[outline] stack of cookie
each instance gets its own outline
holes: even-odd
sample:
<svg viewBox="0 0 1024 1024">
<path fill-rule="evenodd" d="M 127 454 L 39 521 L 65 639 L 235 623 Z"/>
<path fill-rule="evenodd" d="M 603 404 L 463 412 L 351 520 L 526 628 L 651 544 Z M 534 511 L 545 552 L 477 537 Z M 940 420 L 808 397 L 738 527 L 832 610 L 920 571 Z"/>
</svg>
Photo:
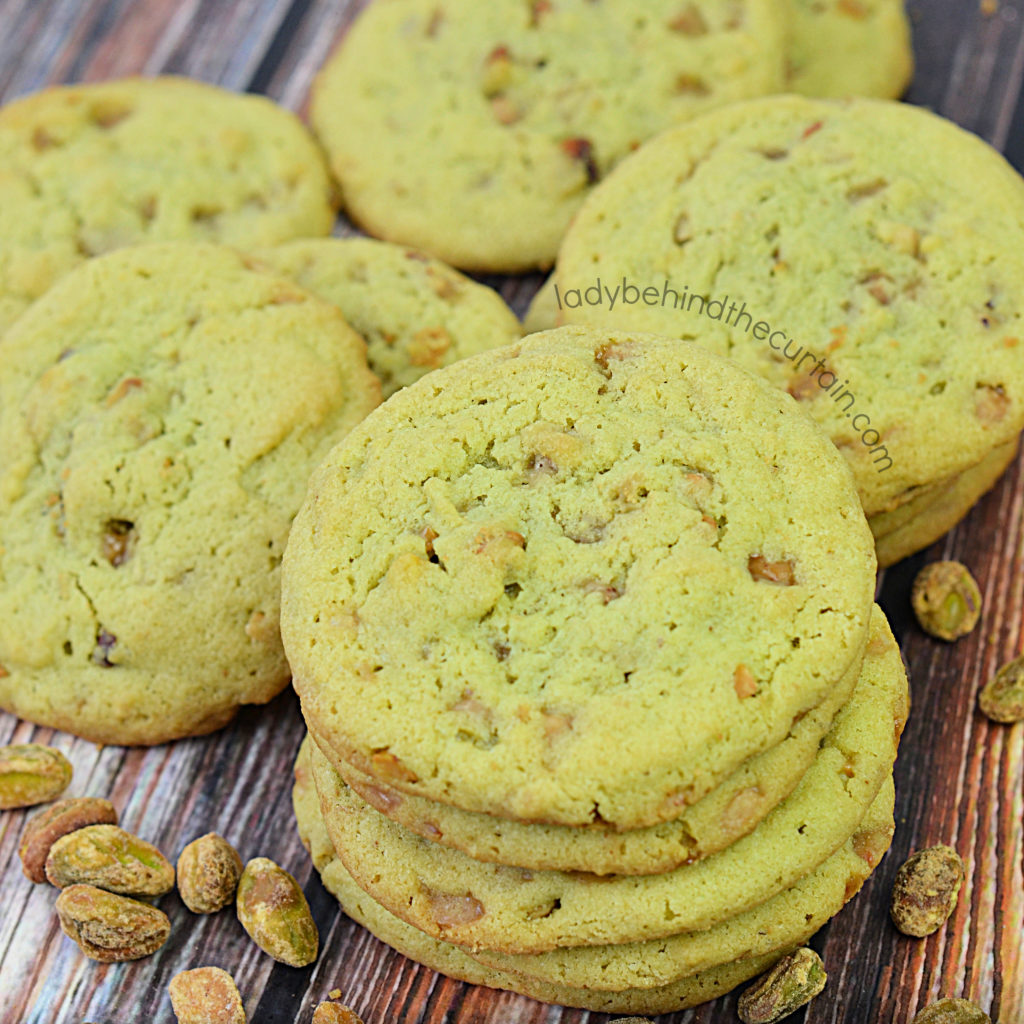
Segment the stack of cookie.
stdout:
<svg viewBox="0 0 1024 1024">
<path fill-rule="evenodd" d="M 888 846 L 892 830 L 891 767 L 906 710 L 906 682 L 897 647 L 872 599 L 875 564 L 871 537 L 845 461 L 793 399 L 701 347 L 663 338 L 578 327 L 549 332 L 443 369 L 396 395 L 354 430 L 317 471 L 288 543 L 283 576 L 282 632 L 310 735 L 297 764 L 296 809 L 302 835 L 327 883 L 351 915 L 401 951 L 450 975 L 562 1003 L 621 1012 L 662 1012 L 704 1001 L 750 977 L 811 935 L 855 893 Z"/>
</svg>

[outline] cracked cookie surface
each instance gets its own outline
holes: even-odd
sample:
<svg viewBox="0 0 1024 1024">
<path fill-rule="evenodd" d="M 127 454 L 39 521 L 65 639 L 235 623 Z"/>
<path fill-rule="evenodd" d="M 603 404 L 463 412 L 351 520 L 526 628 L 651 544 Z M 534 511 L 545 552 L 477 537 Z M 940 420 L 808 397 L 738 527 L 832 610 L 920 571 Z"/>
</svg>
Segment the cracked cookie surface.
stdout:
<svg viewBox="0 0 1024 1024">
<path fill-rule="evenodd" d="M 190 239 L 218 241 L 246 248 L 272 244 L 299 236 L 328 234 L 335 218 L 327 169 L 313 139 L 293 115 L 263 97 L 239 94 L 188 79 L 167 76 L 152 79 L 132 78 L 100 83 L 58 87 L 19 99 L 0 109 L 0 332 L 62 275 L 87 258 L 133 243 Z"/>
<path fill-rule="evenodd" d="M 265 703 L 286 684 L 288 676 L 278 629 L 280 562 L 292 517 L 302 501 L 309 473 L 326 451 L 379 402 L 379 384 L 365 365 L 365 346 L 336 309 L 280 276 L 256 270 L 234 250 L 207 243 L 163 243 L 120 250 L 80 266 L 51 289 L 0 339 L 0 705 L 22 717 L 106 743 L 155 743 L 220 727 L 242 703 Z"/>
<path fill-rule="evenodd" d="M 488 0 L 392 0 L 369 5 L 321 72 L 312 94 L 311 121 L 328 154 L 350 216 L 371 234 L 426 250 L 465 270 L 514 272 L 551 264 L 566 226 L 590 186 L 640 143 L 667 126 L 737 99 L 779 91 L 784 85 L 784 33 L 787 11 L 775 0 L 625 0 Z"/>
<path fill-rule="evenodd" d="M 411 794 L 524 821 L 631 828 L 675 818 L 751 756 L 782 742 L 798 716 L 819 705 L 863 654 L 875 578 L 871 537 L 842 457 L 792 399 L 700 347 L 668 339 L 574 327 L 539 335 L 439 370 L 393 396 L 323 462 L 290 536 L 283 579 L 282 629 L 304 715 L 334 757 Z"/>
</svg>

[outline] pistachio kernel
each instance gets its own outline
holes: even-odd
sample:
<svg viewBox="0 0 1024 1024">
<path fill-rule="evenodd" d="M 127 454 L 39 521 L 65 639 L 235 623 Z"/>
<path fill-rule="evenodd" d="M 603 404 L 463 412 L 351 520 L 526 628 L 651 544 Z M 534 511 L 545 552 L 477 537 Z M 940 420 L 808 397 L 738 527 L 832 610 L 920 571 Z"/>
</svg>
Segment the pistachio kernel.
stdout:
<svg viewBox="0 0 1024 1024">
<path fill-rule="evenodd" d="M 239 992 L 232 976 L 221 968 L 209 966 L 180 972 L 173 977 L 168 987 L 172 1008 L 179 1024 L 246 1024 L 246 1017 Z"/>
<path fill-rule="evenodd" d="M 773 1024 L 805 1005 L 818 995 L 825 987 L 827 976 L 823 964 L 817 952 L 805 947 L 796 950 L 780 960 L 773 968 L 754 982 L 740 997 L 738 1004 L 738 1014 L 743 1024 Z"/>
<path fill-rule="evenodd" d="M 748 572 L 754 580 L 761 582 L 768 582 L 788 586 L 794 585 L 796 581 L 793 563 L 788 560 L 770 561 L 762 554 L 748 556 Z"/>
<path fill-rule="evenodd" d="M 937 931 L 951 915 L 956 906 L 959 892 L 965 877 L 964 865 L 957 852 L 948 846 L 938 845 L 920 851 L 909 858 L 899 869 L 892 890 L 890 913 L 894 924 L 904 934 L 915 937 L 925 937 Z"/>
<path fill-rule="evenodd" d="M 913 608 L 922 629 L 936 638 L 951 641 L 970 633 L 977 624 L 981 610 L 981 594 L 976 582 L 967 568 L 957 561 L 940 561 L 924 566 L 914 581 L 911 598 Z"/>
<path fill-rule="evenodd" d="M 24 830 L 19 846 L 19 854 L 26 877 L 37 884 L 46 882 L 45 863 L 53 844 L 64 836 L 79 829 L 98 824 L 116 825 L 118 821 L 117 812 L 108 800 L 97 798 L 72 798 L 57 802 L 30 819 Z"/>
<path fill-rule="evenodd" d="M 439 928 L 455 927 L 474 923 L 484 917 L 486 912 L 483 904 L 469 893 L 464 895 L 436 892 L 429 893 L 431 916 Z"/>
<path fill-rule="evenodd" d="M 363 1024 L 362 1019 L 349 1007 L 336 1002 L 322 1002 L 315 1008 L 311 1024 Z"/>
<path fill-rule="evenodd" d="M 0 747 L 0 809 L 11 809 L 32 806 L 53 800 L 61 794 L 71 782 L 73 772 L 72 766 L 59 750 L 39 744 L 22 744 Z"/>
<path fill-rule="evenodd" d="M 62 888 L 76 884 L 86 884 L 118 894 L 137 896 L 160 896 L 173 888 L 175 877 L 174 868 L 156 847 L 115 825 L 99 824 L 81 828 L 61 837 L 52 844 L 45 862 L 46 877 L 55 887 Z"/>
<path fill-rule="evenodd" d="M 234 901 L 243 867 L 241 859 L 232 845 L 217 833 L 209 833 L 192 841 L 182 850 L 177 863 L 177 877 L 179 892 L 184 903 L 193 913 L 208 914 L 217 912 Z"/>
<path fill-rule="evenodd" d="M 929 1005 L 914 1017 L 912 1024 L 991 1024 L 991 1019 L 978 1005 L 970 1001 L 962 999 L 943 999 Z"/>
<path fill-rule="evenodd" d="M 994 678 L 989 681 L 981 691 L 978 699 L 980 708 L 987 717 L 997 722 L 1009 724 L 1024 720 L 1024 655 L 1000 667 Z"/>
<path fill-rule="evenodd" d="M 254 858 L 246 864 L 238 885 L 236 907 L 238 919 L 254 942 L 265 952 L 276 960 L 294 967 L 303 967 L 315 962 L 319 947 L 319 935 L 304 894 L 294 877 L 271 860 L 264 858 Z"/>
<path fill-rule="evenodd" d="M 152 954 L 164 945 L 170 933 L 170 921 L 162 911 L 146 903 L 108 892 L 91 885 L 75 884 L 63 890 L 55 903 L 61 929 L 72 938 L 87 957 L 102 962 L 118 962 L 138 959 Z"/>
</svg>

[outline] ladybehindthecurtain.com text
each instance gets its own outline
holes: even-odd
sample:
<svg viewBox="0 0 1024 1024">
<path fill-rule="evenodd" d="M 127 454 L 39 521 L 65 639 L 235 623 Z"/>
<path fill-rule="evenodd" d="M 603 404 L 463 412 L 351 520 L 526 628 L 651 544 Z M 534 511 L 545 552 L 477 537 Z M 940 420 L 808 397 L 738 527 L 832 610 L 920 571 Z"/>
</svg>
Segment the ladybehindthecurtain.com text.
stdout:
<svg viewBox="0 0 1024 1024">
<path fill-rule="evenodd" d="M 623 279 L 611 289 L 598 278 L 586 288 L 561 289 L 555 283 L 554 294 L 559 309 L 575 309 L 585 306 L 605 306 L 611 311 L 618 307 L 637 305 L 661 306 L 692 313 L 697 304 L 697 314 L 751 334 L 757 340 L 764 341 L 791 362 L 797 370 L 805 372 L 809 390 L 801 388 L 800 397 L 809 398 L 815 386 L 842 407 L 853 428 L 859 432 L 862 443 L 869 448 L 878 473 L 886 471 L 893 463 L 878 431 L 872 428 L 870 416 L 863 412 L 854 412 L 856 397 L 822 359 L 764 320 L 755 321 L 744 303 L 731 302 L 727 294 L 724 299 L 714 299 L 684 290 L 681 294 L 666 281 L 661 288 L 651 285 L 642 288 Z M 811 364 L 804 370 L 805 360 Z"/>
</svg>

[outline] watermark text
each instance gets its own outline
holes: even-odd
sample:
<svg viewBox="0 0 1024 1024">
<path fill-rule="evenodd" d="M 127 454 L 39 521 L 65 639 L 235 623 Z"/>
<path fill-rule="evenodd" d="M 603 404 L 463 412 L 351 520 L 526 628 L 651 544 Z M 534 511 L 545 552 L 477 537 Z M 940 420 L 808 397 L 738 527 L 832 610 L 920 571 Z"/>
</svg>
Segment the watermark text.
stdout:
<svg viewBox="0 0 1024 1024">
<path fill-rule="evenodd" d="M 808 400 L 820 393 L 825 394 L 838 405 L 859 434 L 862 444 L 869 449 L 878 474 L 888 470 L 893 463 L 878 431 L 871 427 L 871 418 L 866 412 L 854 411 L 857 401 L 855 394 L 848 389 L 849 380 L 842 380 L 814 352 L 798 343 L 784 331 L 776 329 L 767 321 L 755 318 L 744 302 L 731 301 L 728 295 L 721 299 L 674 288 L 667 279 L 662 286 L 649 285 L 641 287 L 624 278 L 612 287 L 598 279 L 588 287 L 562 289 L 553 285 L 558 309 L 577 309 L 583 306 L 606 306 L 610 312 L 618 307 L 642 304 L 674 309 L 703 316 L 744 332 L 766 343 L 794 366 L 798 376 L 788 386 L 789 393 L 798 400 Z M 834 329 L 833 345 L 841 342 L 843 328 Z"/>
</svg>

